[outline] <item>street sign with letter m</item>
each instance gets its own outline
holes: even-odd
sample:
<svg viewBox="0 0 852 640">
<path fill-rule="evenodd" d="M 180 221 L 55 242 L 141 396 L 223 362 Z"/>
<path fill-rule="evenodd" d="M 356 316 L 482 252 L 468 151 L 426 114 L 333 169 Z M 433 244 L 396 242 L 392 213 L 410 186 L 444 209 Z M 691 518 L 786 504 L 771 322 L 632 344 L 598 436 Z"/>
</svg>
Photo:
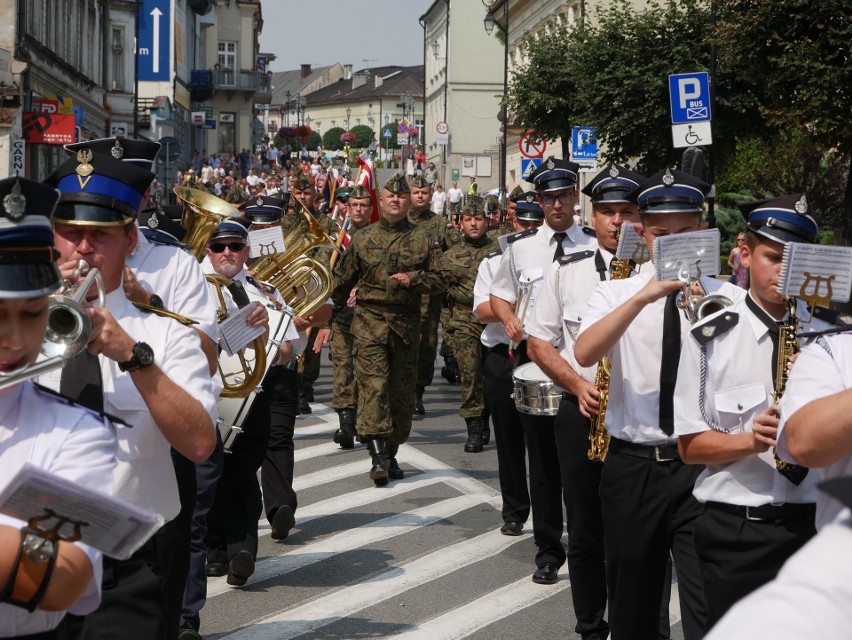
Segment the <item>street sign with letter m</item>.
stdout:
<svg viewBox="0 0 852 640">
<path fill-rule="evenodd" d="M 670 99 L 672 119 L 672 124 L 679 124 L 711 121 L 709 78 L 707 72 L 697 72 L 684 74 L 673 74 L 669 76 Z"/>
</svg>

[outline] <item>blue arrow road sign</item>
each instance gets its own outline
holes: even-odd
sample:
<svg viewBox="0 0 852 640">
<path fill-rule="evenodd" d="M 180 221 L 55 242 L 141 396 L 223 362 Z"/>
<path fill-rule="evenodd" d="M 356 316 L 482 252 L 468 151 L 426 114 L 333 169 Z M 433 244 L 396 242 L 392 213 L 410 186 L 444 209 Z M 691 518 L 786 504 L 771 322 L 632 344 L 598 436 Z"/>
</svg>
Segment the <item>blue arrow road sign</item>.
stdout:
<svg viewBox="0 0 852 640">
<path fill-rule="evenodd" d="M 539 158 L 529 159 L 531 158 L 521 158 L 521 164 L 522 174 L 521 176 L 523 180 L 527 180 L 532 172 L 541 165 L 542 160 Z"/>
<path fill-rule="evenodd" d="M 170 0 L 144 0 L 139 10 L 139 45 L 137 53 L 139 60 L 139 81 L 170 81 L 170 37 L 172 20 Z"/>
<path fill-rule="evenodd" d="M 671 105 L 672 123 L 677 124 L 711 121 L 709 82 L 708 72 L 697 72 L 684 74 L 673 74 L 669 76 L 670 101 Z"/>
<path fill-rule="evenodd" d="M 572 132 L 571 159 L 575 161 L 582 160 L 596 160 L 598 151 L 598 142 L 594 127 L 588 127 L 574 126 Z"/>
</svg>

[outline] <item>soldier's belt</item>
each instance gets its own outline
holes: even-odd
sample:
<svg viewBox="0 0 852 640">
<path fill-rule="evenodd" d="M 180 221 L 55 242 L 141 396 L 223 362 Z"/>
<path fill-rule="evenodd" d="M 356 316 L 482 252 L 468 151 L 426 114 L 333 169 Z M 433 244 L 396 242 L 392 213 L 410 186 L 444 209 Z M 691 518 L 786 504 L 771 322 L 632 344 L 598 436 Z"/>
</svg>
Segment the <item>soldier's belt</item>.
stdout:
<svg viewBox="0 0 852 640">
<path fill-rule="evenodd" d="M 357 305 L 376 312 L 384 313 L 407 314 L 411 314 L 420 315 L 420 309 L 419 305 L 410 305 L 387 303 L 375 301 L 366 301 L 358 300 Z"/>
</svg>

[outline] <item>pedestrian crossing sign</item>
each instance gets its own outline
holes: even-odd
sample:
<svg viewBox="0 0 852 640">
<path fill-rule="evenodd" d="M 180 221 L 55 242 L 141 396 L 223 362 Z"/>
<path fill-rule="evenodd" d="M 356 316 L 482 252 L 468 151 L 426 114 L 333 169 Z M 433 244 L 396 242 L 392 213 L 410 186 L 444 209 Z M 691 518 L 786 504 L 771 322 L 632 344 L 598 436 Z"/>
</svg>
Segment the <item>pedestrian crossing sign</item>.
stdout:
<svg viewBox="0 0 852 640">
<path fill-rule="evenodd" d="M 526 181 L 529 179 L 530 174 L 534 172 L 541 164 L 541 158 L 521 158 L 521 165 L 522 173 L 521 178 Z"/>
</svg>

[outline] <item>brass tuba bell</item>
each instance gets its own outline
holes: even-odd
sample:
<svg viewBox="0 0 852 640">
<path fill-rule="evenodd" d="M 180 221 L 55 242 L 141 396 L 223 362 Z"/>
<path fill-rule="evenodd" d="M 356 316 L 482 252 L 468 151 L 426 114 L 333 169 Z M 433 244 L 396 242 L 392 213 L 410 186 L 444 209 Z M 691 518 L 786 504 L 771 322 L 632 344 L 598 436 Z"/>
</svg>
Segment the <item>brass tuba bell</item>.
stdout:
<svg viewBox="0 0 852 640">
<path fill-rule="evenodd" d="M 182 225 L 187 232 L 185 243 L 190 246 L 197 260 L 201 262 L 205 256 L 206 243 L 218 225 L 228 218 L 237 217 L 241 215 L 238 208 L 218 197 L 205 191 L 184 186 L 174 186 L 173 191 L 184 206 L 182 218 Z"/>
</svg>

